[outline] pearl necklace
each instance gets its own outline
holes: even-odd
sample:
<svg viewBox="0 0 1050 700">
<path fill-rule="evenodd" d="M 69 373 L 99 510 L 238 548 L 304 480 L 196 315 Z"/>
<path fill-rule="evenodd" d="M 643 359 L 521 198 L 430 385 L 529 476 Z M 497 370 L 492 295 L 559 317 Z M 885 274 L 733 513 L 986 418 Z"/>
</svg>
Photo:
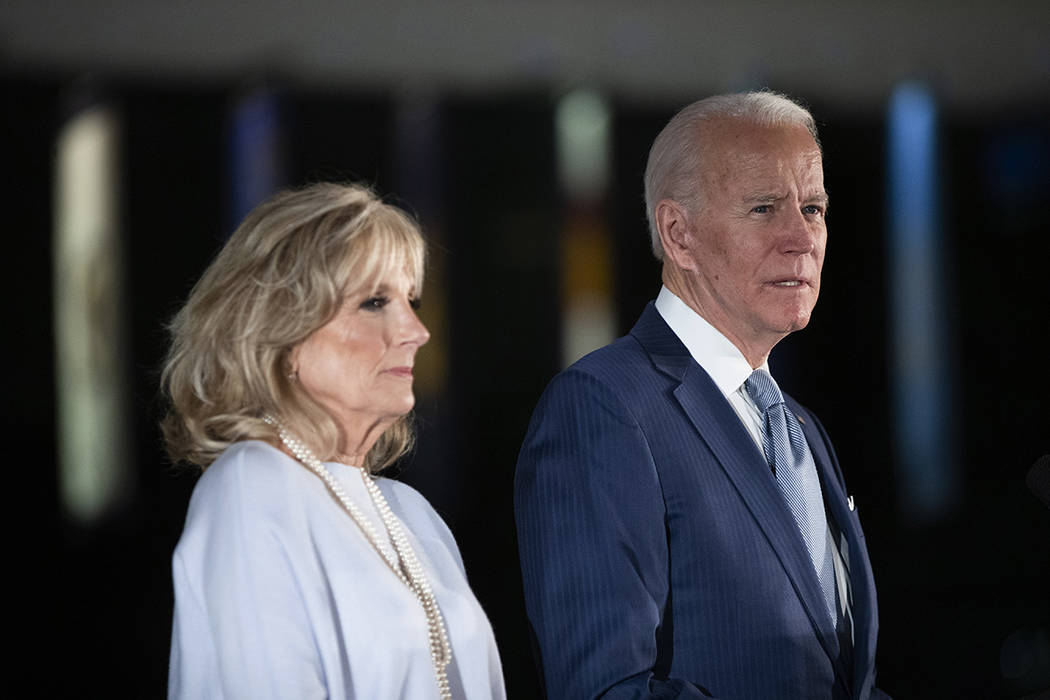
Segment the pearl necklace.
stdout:
<svg viewBox="0 0 1050 700">
<path fill-rule="evenodd" d="M 394 549 L 381 546 L 379 538 L 370 520 L 364 517 L 335 478 L 305 444 L 289 432 L 277 419 L 267 415 L 263 420 L 275 427 L 282 442 L 295 457 L 319 477 L 361 530 L 367 540 L 394 574 L 418 599 L 426 615 L 431 659 L 441 700 L 452 700 L 446 671 L 451 659 L 451 649 L 444 622 L 424 570 L 410 544 L 400 523 L 371 475 L 364 469 L 359 469 L 366 489 L 379 514 Z"/>
</svg>

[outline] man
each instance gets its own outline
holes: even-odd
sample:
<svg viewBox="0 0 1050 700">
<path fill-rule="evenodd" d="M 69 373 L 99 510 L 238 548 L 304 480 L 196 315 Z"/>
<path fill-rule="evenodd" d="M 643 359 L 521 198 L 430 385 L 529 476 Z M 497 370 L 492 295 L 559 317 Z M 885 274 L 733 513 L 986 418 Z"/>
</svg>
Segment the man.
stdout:
<svg viewBox="0 0 1050 700">
<path fill-rule="evenodd" d="M 830 441 L 816 417 L 780 392 L 768 373 L 767 355 L 780 339 L 807 325 L 818 295 L 826 238 L 826 197 L 816 126 L 808 111 L 784 97 L 766 92 L 718 96 L 689 105 L 673 118 L 653 143 L 646 172 L 646 200 L 654 253 L 663 263 L 663 288 L 628 335 L 580 360 L 553 380 L 536 409 L 518 461 L 514 493 L 526 602 L 548 698 L 753 698 L 761 700 L 886 697 L 874 687 L 877 614 L 875 591 L 863 534 Z"/>
</svg>

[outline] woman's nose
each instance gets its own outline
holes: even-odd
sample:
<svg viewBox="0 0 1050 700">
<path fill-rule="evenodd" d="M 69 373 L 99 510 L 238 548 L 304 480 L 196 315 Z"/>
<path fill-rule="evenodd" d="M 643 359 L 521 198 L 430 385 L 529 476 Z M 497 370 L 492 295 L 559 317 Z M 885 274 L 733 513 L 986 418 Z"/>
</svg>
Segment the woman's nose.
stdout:
<svg viewBox="0 0 1050 700">
<path fill-rule="evenodd" d="M 408 308 L 403 330 L 403 335 L 402 342 L 423 346 L 430 338 L 430 333 L 426 327 L 419 318 L 414 309 Z"/>
</svg>

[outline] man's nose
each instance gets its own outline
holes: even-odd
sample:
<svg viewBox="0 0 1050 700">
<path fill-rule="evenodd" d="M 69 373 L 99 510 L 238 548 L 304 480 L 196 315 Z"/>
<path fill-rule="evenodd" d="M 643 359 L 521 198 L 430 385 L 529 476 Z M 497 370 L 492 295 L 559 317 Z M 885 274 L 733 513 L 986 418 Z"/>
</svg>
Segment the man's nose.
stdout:
<svg viewBox="0 0 1050 700">
<path fill-rule="evenodd" d="M 781 252 L 799 255 L 804 255 L 812 252 L 816 246 L 818 238 L 821 234 L 822 226 L 807 218 L 805 214 L 797 209 L 786 210 L 778 232 L 780 237 L 779 244 Z"/>
</svg>

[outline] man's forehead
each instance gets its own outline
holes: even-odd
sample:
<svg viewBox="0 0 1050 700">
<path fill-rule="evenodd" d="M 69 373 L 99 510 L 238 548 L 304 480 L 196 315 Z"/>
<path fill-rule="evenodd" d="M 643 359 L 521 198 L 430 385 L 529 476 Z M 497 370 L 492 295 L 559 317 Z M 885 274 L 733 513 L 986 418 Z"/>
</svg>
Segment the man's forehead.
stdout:
<svg viewBox="0 0 1050 700">
<path fill-rule="evenodd" d="M 761 156 L 771 151 L 782 149 L 786 141 L 790 141 L 797 150 L 805 151 L 819 162 L 822 154 L 819 146 L 809 129 L 801 124 L 791 123 L 767 125 L 739 118 L 716 118 L 702 125 L 697 135 L 699 149 L 707 155 L 730 152 L 744 158 L 748 155 Z"/>
<path fill-rule="evenodd" d="M 725 149 L 715 157 L 708 159 L 705 170 L 706 178 L 711 181 L 726 184 L 733 183 L 739 185 L 745 183 L 748 190 L 774 191 L 783 188 L 786 180 L 791 180 L 808 194 L 815 195 L 824 192 L 822 158 L 819 150 L 764 149 L 754 147 L 746 148 Z"/>
</svg>

